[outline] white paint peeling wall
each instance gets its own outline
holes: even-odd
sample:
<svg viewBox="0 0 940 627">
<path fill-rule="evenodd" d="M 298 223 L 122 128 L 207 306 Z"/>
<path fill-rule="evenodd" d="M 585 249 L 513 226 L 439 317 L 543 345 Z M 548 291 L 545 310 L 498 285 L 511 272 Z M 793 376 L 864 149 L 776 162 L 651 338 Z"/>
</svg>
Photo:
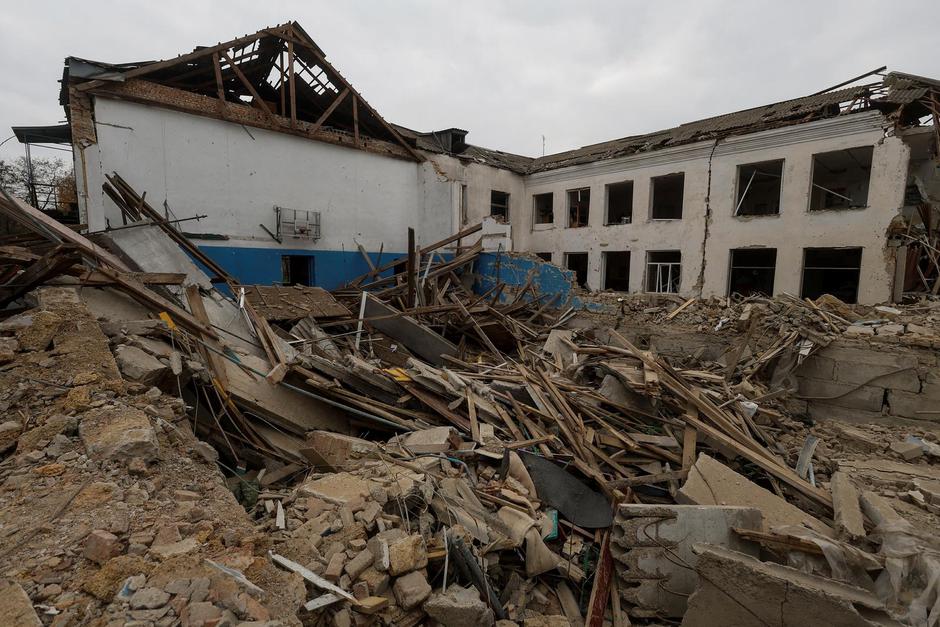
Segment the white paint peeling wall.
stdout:
<svg viewBox="0 0 940 627">
<path fill-rule="evenodd" d="M 185 231 L 227 234 L 226 246 L 278 248 L 277 244 L 258 224 L 275 231 L 274 205 L 321 212 L 321 239 L 315 242 L 297 239 L 285 240 L 284 247 L 356 252 L 355 239 L 370 251 L 404 252 L 407 247 L 407 227 L 415 227 L 420 242 L 429 243 L 451 234 L 456 226 L 452 215 L 439 209 L 452 202 L 453 184 L 441 180 L 429 163 L 420 164 L 204 117 L 120 101 L 98 98 L 94 104 L 98 143 L 86 150 L 89 229 L 104 229 L 106 217 L 114 227 L 122 224 L 119 209 L 100 191 L 104 173 L 117 171 L 139 192 L 146 191 L 149 204 L 162 211 L 164 199 L 178 218 L 207 214 L 206 219 L 184 223 Z M 212 245 L 210 240 L 199 240 L 200 245 Z"/>
<path fill-rule="evenodd" d="M 883 136 L 884 119 L 874 111 L 729 138 L 718 143 L 704 142 L 523 176 L 506 170 L 433 153 L 421 164 L 165 109 L 99 98 L 94 103 L 98 142 L 85 150 L 86 171 L 77 181 L 88 180 L 87 214 L 91 230 L 122 224 L 118 210 L 101 191 L 103 173 L 117 171 L 158 210 L 165 200 L 178 218 L 208 213 L 203 221 L 185 223 L 185 231 L 227 234 L 226 246 L 278 248 L 278 244 L 258 226 L 261 222 L 274 231 L 274 205 L 317 211 L 322 213 L 322 238 L 316 242 L 286 240 L 284 247 L 353 252 L 357 241 L 370 251 L 404 252 L 407 228 L 413 226 L 422 245 L 441 239 L 490 215 L 491 190 L 508 192 L 514 251 L 552 252 L 555 264 L 565 265 L 564 253 L 588 252 L 588 287 L 602 287 L 604 251 L 631 251 L 630 291 L 644 291 L 647 251 L 680 250 L 682 255 L 681 294 L 697 294 L 701 275 L 704 296 L 727 295 L 730 249 L 754 246 L 777 248 L 774 291 L 800 294 L 803 247 L 863 247 L 859 302 L 889 301 L 894 271 L 893 255 L 885 245 L 885 231 L 903 203 L 910 150 L 901 139 Z M 813 154 L 863 146 L 874 146 L 867 208 L 809 212 Z M 780 214 L 775 216 L 734 217 L 738 165 L 784 159 Z M 678 172 L 685 174 L 682 220 L 650 220 L 651 178 Z M 607 184 L 633 180 L 633 223 L 604 226 Z M 567 189 L 591 187 L 590 223 L 584 228 L 567 228 Z M 534 225 L 533 195 L 553 192 L 554 224 Z M 702 259 L 709 167 L 711 172 L 710 218 L 703 270 Z M 461 186 L 466 187 L 466 222 L 460 220 Z M 81 159 L 76 159 L 76 172 L 82 172 Z"/>
<path fill-rule="evenodd" d="M 895 260 L 885 249 L 887 227 L 903 203 L 909 153 L 907 146 L 898 138 L 885 138 L 880 113 L 847 116 L 730 138 L 718 143 L 705 142 L 535 174 L 526 178 L 523 226 L 514 229 L 514 245 L 517 250 L 554 253 L 553 262 L 563 266 L 565 252 L 588 252 L 588 287 L 601 288 L 604 251 L 631 251 L 630 291 L 644 291 L 647 251 L 680 250 L 682 254 L 681 294 L 694 294 L 701 270 L 710 154 L 715 148 L 711 163 L 711 215 L 705 260 L 703 295 L 727 295 L 730 249 L 757 246 L 777 248 L 775 292 L 800 293 L 803 247 L 863 247 L 858 301 L 868 303 L 890 300 Z M 863 146 L 874 146 L 868 208 L 809 212 L 812 154 Z M 780 213 L 776 216 L 734 217 L 738 165 L 784 158 Z M 651 178 L 677 172 L 685 172 L 682 220 L 654 221 L 649 217 Z M 604 226 L 606 184 L 633 180 L 633 220 L 632 224 Z M 591 187 L 589 227 L 567 229 L 567 190 Z M 554 224 L 534 225 L 533 195 L 553 192 Z"/>
</svg>

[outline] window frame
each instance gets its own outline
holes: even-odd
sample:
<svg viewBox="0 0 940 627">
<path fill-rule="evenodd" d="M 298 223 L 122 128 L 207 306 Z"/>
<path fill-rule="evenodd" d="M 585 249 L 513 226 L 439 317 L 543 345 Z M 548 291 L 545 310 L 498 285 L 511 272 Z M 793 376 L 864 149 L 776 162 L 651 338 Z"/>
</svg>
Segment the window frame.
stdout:
<svg viewBox="0 0 940 627">
<path fill-rule="evenodd" d="M 732 216 L 736 218 L 763 218 L 780 216 L 782 211 L 783 188 L 785 181 L 785 176 L 786 158 L 771 159 L 755 162 L 742 163 L 737 165 L 735 171 L 735 184 L 734 205 Z M 777 203 L 777 209 L 776 213 L 760 214 L 751 213 L 747 214 L 741 214 L 740 210 L 745 198 L 740 196 L 741 192 L 741 179 L 742 175 L 741 170 L 744 168 L 770 163 L 780 163 L 779 185 Z M 750 186 L 750 180 L 745 189 L 745 195 Z"/>
<path fill-rule="evenodd" d="M 649 196 L 649 221 L 670 222 L 681 221 L 684 217 L 685 191 L 685 171 L 673 172 L 661 175 L 650 177 Z M 682 176 L 681 193 L 681 199 L 679 207 L 679 217 L 659 218 L 654 216 L 656 197 L 655 191 L 656 181 L 664 179 L 677 177 Z"/>
<path fill-rule="evenodd" d="M 587 228 L 590 224 L 591 196 L 591 186 L 582 186 L 582 187 L 567 189 L 565 193 L 566 203 L 566 228 Z M 571 193 L 578 193 L 579 197 L 578 201 L 580 204 L 580 193 L 586 191 L 587 191 L 587 214 L 585 217 L 584 223 L 574 226 L 571 223 L 571 216 L 572 204 Z"/>
<path fill-rule="evenodd" d="M 547 225 L 553 225 L 555 220 L 554 211 L 554 192 L 545 192 L 533 194 L 532 199 L 533 226 L 539 227 L 543 227 Z M 538 198 L 548 196 L 550 200 L 550 220 L 544 222 L 540 222 L 539 219 Z"/>
<path fill-rule="evenodd" d="M 510 201 L 511 195 L 510 193 L 495 189 L 491 189 L 490 211 L 489 215 L 493 217 L 502 217 L 506 223 L 510 223 Z M 505 214 L 501 215 L 493 212 L 493 208 L 501 206 L 496 204 L 494 200 L 494 194 L 503 194 L 505 197 Z"/>
<path fill-rule="evenodd" d="M 682 251 L 677 249 L 669 250 L 650 250 L 646 251 L 644 285 L 644 290 L 646 293 L 659 294 L 679 294 L 681 291 L 682 267 Z M 666 291 L 650 289 L 650 276 L 651 266 L 656 266 L 656 285 L 660 285 L 661 270 L 663 266 L 669 266 L 667 278 L 670 285 L 672 284 L 672 273 L 673 267 L 678 267 L 678 273 L 675 280 L 675 291 L 668 290 Z M 650 254 L 663 253 L 679 253 L 679 262 L 655 262 L 650 259 Z"/>
<path fill-rule="evenodd" d="M 636 185 L 634 179 L 629 179 L 605 184 L 604 226 L 619 226 L 633 223 Z M 613 222 L 610 221 L 610 192 L 612 186 L 626 185 L 630 185 L 629 219 L 627 221 Z"/>
</svg>

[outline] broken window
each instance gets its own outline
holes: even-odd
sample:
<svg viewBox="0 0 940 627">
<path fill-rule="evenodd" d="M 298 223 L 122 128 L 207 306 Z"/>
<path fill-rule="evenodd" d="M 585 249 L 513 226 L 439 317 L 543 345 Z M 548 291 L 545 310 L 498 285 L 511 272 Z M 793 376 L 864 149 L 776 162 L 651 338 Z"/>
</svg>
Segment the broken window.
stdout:
<svg viewBox="0 0 940 627">
<path fill-rule="evenodd" d="M 553 255 L 552 252 L 538 252 L 537 251 L 536 256 L 543 260 L 547 262 L 552 262 Z"/>
<path fill-rule="evenodd" d="M 682 218 L 682 213 L 684 190 L 684 173 L 677 173 L 651 178 L 651 220 L 677 220 Z"/>
<path fill-rule="evenodd" d="M 781 187 L 784 159 L 764 162 L 742 165 L 738 167 L 738 176 L 737 197 L 734 215 L 743 216 L 779 215 Z"/>
<path fill-rule="evenodd" d="M 647 251 L 647 291 L 658 293 L 678 293 L 680 288 L 681 268 L 681 251 L 673 250 L 669 251 Z"/>
<path fill-rule="evenodd" d="M 314 268 L 315 258 L 309 255 L 281 255 L 282 279 L 282 284 L 286 286 L 296 285 L 309 286 L 313 286 L 315 274 Z"/>
<path fill-rule="evenodd" d="M 801 297 L 815 299 L 827 293 L 849 304 L 856 302 L 859 283 L 862 248 L 805 248 L 804 253 Z"/>
<path fill-rule="evenodd" d="M 873 149 L 872 145 L 817 154 L 813 156 L 812 183 L 810 198 L 810 211 L 867 207 Z"/>
<path fill-rule="evenodd" d="M 630 251 L 607 251 L 603 253 L 604 261 L 604 289 L 624 292 L 629 291 L 630 257 Z"/>
<path fill-rule="evenodd" d="M 633 198 L 633 181 L 626 181 L 607 185 L 606 190 L 607 204 L 605 222 L 606 225 L 620 224 L 629 224 L 632 220 Z"/>
<path fill-rule="evenodd" d="M 589 212 L 590 206 L 590 188 L 580 188 L 582 189 L 568 190 L 567 194 L 569 214 L 569 218 L 568 227 L 573 228 L 584 227 L 588 225 Z"/>
<path fill-rule="evenodd" d="M 491 202 L 490 215 L 496 217 L 501 217 L 504 221 L 508 222 L 509 218 L 509 193 L 495 190 L 491 190 Z"/>
<path fill-rule="evenodd" d="M 565 253 L 566 268 L 574 272 L 576 276 L 577 284 L 582 287 L 586 287 L 587 282 L 588 260 L 588 253 L 583 252 L 577 253 Z"/>
<path fill-rule="evenodd" d="M 737 294 L 743 296 L 761 295 L 772 296 L 773 292 L 777 250 L 773 248 L 744 248 L 742 249 L 731 249 L 730 256 L 729 295 Z"/>
<path fill-rule="evenodd" d="M 534 210 L 534 224 L 550 224 L 554 222 L 553 209 L 553 193 L 534 194 L 533 198 Z"/>
</svg>

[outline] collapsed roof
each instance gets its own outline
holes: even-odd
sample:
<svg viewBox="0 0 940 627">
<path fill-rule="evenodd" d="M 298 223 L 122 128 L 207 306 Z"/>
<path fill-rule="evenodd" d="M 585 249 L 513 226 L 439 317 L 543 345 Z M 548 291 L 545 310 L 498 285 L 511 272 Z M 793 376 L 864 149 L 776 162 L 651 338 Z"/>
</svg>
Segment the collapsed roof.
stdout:
<svg viewBox="0 0 940 627">
<path fill-rule="evenodd" d="M 60 99 L 69 114 L 69 87 L 74 86 L 83 92 L 108 94 L 124 98 L 117 86 L 137 78 L 222 101 L 258 109 L 284 126 L 289 118 L 291 131 L 300 124 L 311 138 L 358 146 L 362 136 L 395 145 L 408 159 L 424 160 L 419 151 L 445 154 L 525 175 L 702 141 L 708 141 L 867 111 L 880 111 L 896 126 L 916 125 L 925 116 L 936 118 L 940 103 L 940 80 L 896 72 L 880 75 L 883 68 L 815 94 L 686 123 L 670 129 L 612 140 L 537 158 L 484 148 L 466 143 L 467 130 L 455 128 L 424 133 L 386 122 L 326 59 L 325 54 L 297 22 L 291 22 L 213 46 L 196 48 L 193 52 L 169 60 L 111 64 L 70 57 L 66 60 Z M 322 136 L 325 130 L 353 137 L 354 141 L 337 141 L 335 136 Z M 875 74 L 881 80 L 852 85 Z"/>
<path fill-rule="evenodd" d="M 219 100 L 229 104 L 244 105 L 260 110 L 270 121 L 291 130 L 299 127 L 314 137 L 321 129 L 350 136 L 358 147 L 362 136 L 398 145 L 411 159 L 424 160 L 362 97 L 355 89 L 326 59 L 325 54 L 299 24 L 291 22 L 212 46 L 198 47 L 191 52 L 168 60 L 110 64 L 72 57 L 66 58 L 60 100 L 69 116 L 70 87 L 93 94 L 103 91 L 117 97 L 129 97 L 118 88 L 134 78 Z"/>
</svg>

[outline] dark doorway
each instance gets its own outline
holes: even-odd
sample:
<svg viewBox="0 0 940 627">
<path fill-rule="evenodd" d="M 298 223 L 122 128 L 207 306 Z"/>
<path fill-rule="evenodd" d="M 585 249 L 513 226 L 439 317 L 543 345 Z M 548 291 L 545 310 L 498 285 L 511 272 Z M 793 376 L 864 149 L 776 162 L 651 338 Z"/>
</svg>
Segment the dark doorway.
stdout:
<svg viewBox="0 0 940 627">
<path fill-rule="evenodd" d="M 287 286 L 294 285 L 313 286 L 315 279 L 315 257 L 307 255 L 282 255 L 281 259 L 282 273 L 282 284 Z"/>
<path fill-rule="evenodd" d="M 576 280 L 579 286 L 586 287 L 587 282 L 588 260 L 588 253 L 584 252 L 580 253 L 566 253 L 565 257 L 567 269 L 574 271 L 576 276 Z"/>
<path fill-rule="evenodd" d="M 627 292 L 629 288 L 630 262 L 630 251 L 610 251 L 603 253 L 604 259 L 604 289 Z"/>
<path fill-rule="evenodd" d="M 777 249 L 771 248 L 747 248 L 745 249 L 731 249 L 730 257 L 729 295 L 750 296 L 760 294 L 772 297 L 773 292 Z"/>
<path fill-rule="evenodd" d="M 857 300 L 860 275 L 862 248 L 805 248 L 804 255 L 801 297 L 815 299 L 827 293 L 853 305 Z"/>
</svg>

